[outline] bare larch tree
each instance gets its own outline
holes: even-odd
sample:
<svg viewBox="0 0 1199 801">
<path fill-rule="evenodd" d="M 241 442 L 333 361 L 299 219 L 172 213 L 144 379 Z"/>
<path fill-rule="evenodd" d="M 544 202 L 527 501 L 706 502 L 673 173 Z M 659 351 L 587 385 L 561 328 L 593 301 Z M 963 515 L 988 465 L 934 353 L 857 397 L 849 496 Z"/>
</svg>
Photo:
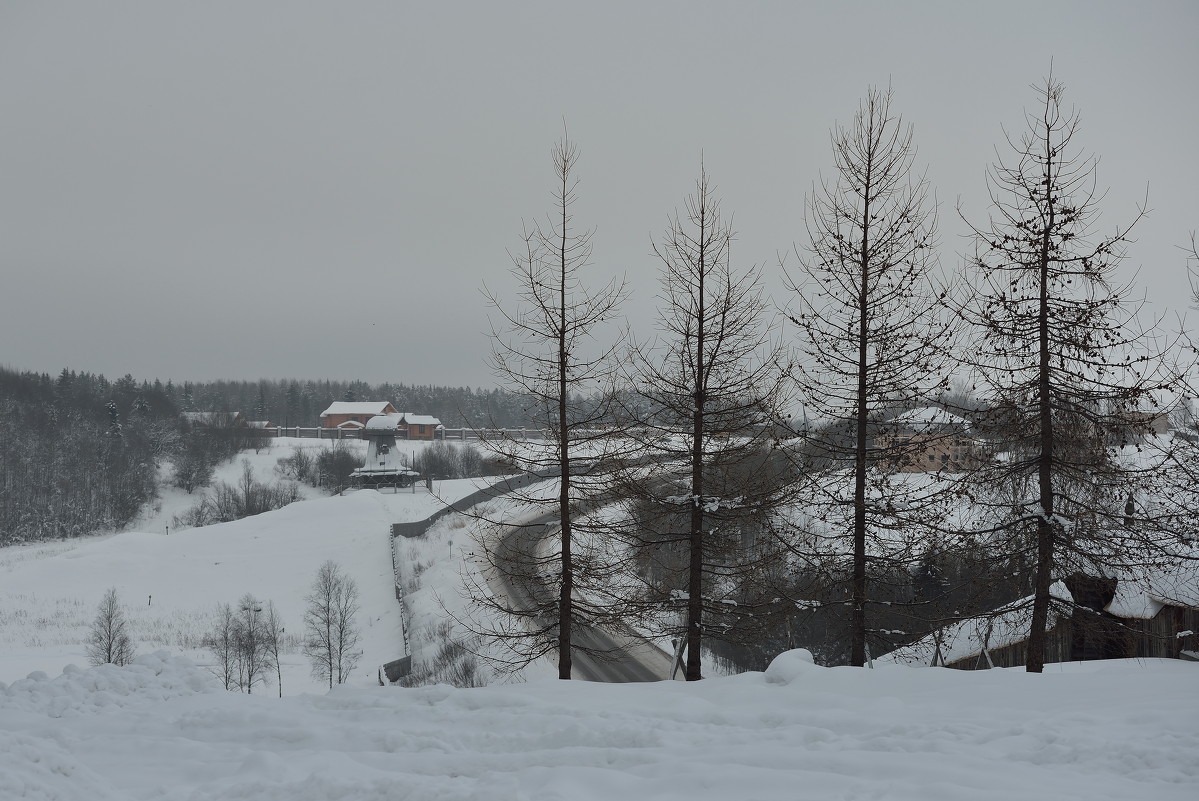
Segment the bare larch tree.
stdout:
<svg viewBox="0 0 1199 801">
<path fill-rule="evenodd" d="M 897 484 L 887 475 L 913 455 L 911 440 L 888 430 L 892 417 L 932 398 L 946 384 L 953 368 L 954 320 L 945 302 L 949 288 L 938 280 L 935 250 L 936 211 L 928 180 L 912 171 L 916 153 L 912 126 L 891 110 L 892 91 L 871 88 L 849 126 L 838 125 L 831 134 L 836 177 L 822 181 L 806 201 L 806 219 L 810 245 L 798 254 L 803 270 L 787 277 L 795 296 L 788 315 L 799 331 L 796 377 L 800 399 L 821 424 L 805 431 L 807 453 L 829 467 L 825 480 L 814 482 L 810 502 L 812 529 L 802 541 L 833 554 L 844 553 L 846 539 L 851 543 L 849 660 L 852 665 L 864 665 L 867 655 L 868 560 L 895 545 L 901 532 L 910 541 L 921 510 L 931 510 L 930 485 L 915 491 L 919 497 L 896 497 L 914 491 L 910 484 Z M 886 544 L 879 536 L 883 528 L 891 530 Z"/>
<path fill-rule="evenodd" d="M 1063 107 L 1063 86 L 1051 77 L 1035 88 L 1038 103 L 1026 113 L 1026 128 L 1018 137 L 1007 135 L 1010 152 L 987 172 L 992 212 L 988 224 L 972 225 L 978 243 L 973 265 L 978 296 L 964 308 L 984 337 L 973 352 L 975 369 L 1004 418 L 1002 449 L 1007 455 L 978 473 L 979 480 L 993 486 L 1026 487 L 1009 505 L 1003 547 L 1027 554 L 1032 570 L 1031 626 L 1026 663 L 1028 672 L 1041 672 L 1045 662 L 1051 583 L 1071 571 L 1099 572 L 1145 558 L 1161 529 L 1139 512 L 1133 489 L 1153 470 L 1120 458 L 1119 448 L 1145 419 L 1144 410 L 1177 379 L 1175 370 L 1163 360 L 1136 322 L 1136 305 L 1128 303 L 1129 289 L 1114 282 L 1130 229 L 1145 212 L 1140 208 L 1130 224 L 1101 237 L 1092 232 L 1102 194 L 1096 192 L 1096 158 L 1081 154 L 1074 140 L 1079 128 L 1079 114 Z"/>
<path fill-rule="evenodd" d="M 759 268 L 734 268 L 730 254 L 735 235 L 702 164 L 694 192 L 686 198 L 683 214 L 676 212 L 653 251 L 661 263 L 658 339 L 635 347 L 630 363 L 635 372 L 630 381 L 638 396 L 636 419 L 624 427 L 639 433 L 663 456 L 660 467 L 647 471 L 644 459 L 632 463 L 621 490 L 640 507 L 640 522 L 631 532 L 636 550 L 658 552 L 647 560 L 662 569 L 666 583 L 659 581 L 655 591 L 672 593 L 685 607 L 682 637 L 686 644 L 685 678 L 701 680 L 701 644 L 720 630 L 705 623 L 736 609 L 733 594 L 745 589 L 746 574 L 765 563 L 755 534 L 763 532 L 789 481 L 770 479 L 778 473 L 774 437 L 784 376 L 778 348 L 770 343 L 766 301 Z M 674 570 L 665 554 L 678 553 Z"/>
<path fill-rule="evenodd" d="M 510 496 L 541 511 L 536 520 L 512 537 L 510 521 L 498 521 L 492 532 L 506 545 L 486 540 L 480 543 L 497 569 L 526 586 L 548 580 L 557 586 L 553 598 L 534 588 L 521 598 L 497 598 L 482 590 L 474 595 L 517 625 L 478 632 L 504 641 L 517 664 L 556 652 L 559 679 L 571 678 L 574 625 L 582 616 L 594 623 L 604 616 L 604 609 L 578 610 L 572 505 L 580 500 L 580 462 L 601 459 L 607 435 L 596 430 L 607 415 L 606 393 L 613 374 L 615 349 L 621 340 L 619 332 L 604 340 L 626 294 L 623 281 L 614 278 L 592 289 L 585 274 L 591 265 L 592 231 L 575 227 L 572 208 L 576 199 L 578 150 L 566 134 L 553 149 L 553 209 L 547 219 L 525 230 L 521 251 L 511 254 L 517 299 L 508 303 L 485 287 L 484 293 L 497 312 L 490 366 L 507 387 L 529 398 L 528 415 L 548 433 L 543 447 L 507 440 L 489 443 L 526 471 L 556 479 L 557 490 L 552 499 L 531 491 Z M 537 539 L 551 518 L 557 535 L 557 552 L 546 556 Z"/>
</svg>

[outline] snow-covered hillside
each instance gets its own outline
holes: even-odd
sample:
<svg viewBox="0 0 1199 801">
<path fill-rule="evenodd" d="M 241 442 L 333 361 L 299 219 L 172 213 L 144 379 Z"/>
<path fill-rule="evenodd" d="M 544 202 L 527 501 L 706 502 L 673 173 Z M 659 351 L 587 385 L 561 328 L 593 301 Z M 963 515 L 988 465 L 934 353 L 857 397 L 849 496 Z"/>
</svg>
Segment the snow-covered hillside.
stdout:
<svg viewBox="0 0 1199 801">
<path fill-rule="evenodd" d="M 403 655 L 400 609 L 395 597 L 390 534 L 390 523 L 422 520 L 486 481 L 437 481 L 431 494 L 423 486 L 396 492 L 366 490 L 328 498 L 314 491 L 311 498 L 274 511 L 226 524 L 182 530 L 159 525 L 196 499 L 179 491 L 164 493 L 163 503 L 141 529 L 85 539 L 0 548 L 0 681 L 10 681 L 37 670 L 56 675 L 67 664 L 87 665 L 85 640 L 98 603 L 107 588 L 115 587 L 125 608 L 139 653 L 165 648 L 205 665 L 212 657 L 200 647 L 200 639 L 214 626 L 216 605 L 236 602 L 247 593 L 277 606 L 287 636 L 301 634 L 305 600 L 317 570 L 324 561 L 333 560 L 359 584 L 361 610 L 358 615 L 363 655 L 350 683 L 364 685 L 377 682 L 377 667 Z M 284 694 L 322 689 L 294 641 L 282 657 Z M 268 453 L 246 455 L 260 480 L 269 480 L 275 460 L 291 451 L 277 448 Z M 221 467 L 214 480 L 232 481 L 242 470 L 240 459 Z"/>
</svg>

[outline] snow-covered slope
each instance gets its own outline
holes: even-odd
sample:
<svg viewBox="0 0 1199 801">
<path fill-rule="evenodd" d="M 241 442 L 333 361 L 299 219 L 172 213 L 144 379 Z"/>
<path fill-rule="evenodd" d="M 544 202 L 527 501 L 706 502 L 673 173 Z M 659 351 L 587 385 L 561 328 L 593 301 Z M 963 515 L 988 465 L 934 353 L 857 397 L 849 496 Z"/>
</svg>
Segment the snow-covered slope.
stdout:
<svg viewBox="0 0 1199 801">
<path fill-rule="evenodd" d="M 200 638 L 213 627 L 215 607 L 221 603 L 235 604 L 246 592 L 276 605 L 287 635 L 300 635 L 305 604 L 315 573 L 324 561 L 333 560 L 359 584 L 361 610 L 358 617 L 363 655 L 351 683 L 376 683 L 377 667 L 403 655 L 400 608 L 395 599 L 389 524 L 426 518 L 444 504 L 474 491 L 477 481 L 439 481 L 432 495 L 423 487 L 397 492 L 368 490 L 298 502 L 279 510 L 230 523 L 194 529 L 148 532 L 133 531 L 80 540 L 0 549 L 0 680 L 10 681 L 35 670 L 56 674 L 68 663 L 87 664 L 85 643 L 96 605 L 107 588 L 115 586 L 127 612 L 140 653 L 166 648 L 204 664 L 210 657 L 200 646 Z M 309 666 L 294 642 L 282 656 L 284 694 L 322 689 L 309 675 Z"/>
</svg>

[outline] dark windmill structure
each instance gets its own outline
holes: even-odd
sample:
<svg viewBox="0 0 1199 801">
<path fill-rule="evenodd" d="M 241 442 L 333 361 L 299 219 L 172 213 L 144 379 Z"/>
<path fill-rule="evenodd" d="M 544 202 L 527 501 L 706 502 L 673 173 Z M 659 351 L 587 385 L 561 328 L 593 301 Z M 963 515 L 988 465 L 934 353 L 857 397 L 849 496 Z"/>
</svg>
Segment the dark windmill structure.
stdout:
<svg viewBox="0 0 1199 801">
<path fill-rule="evenodd" d="M 404 438 L 403 417 L 398 414 L 382 414 L 371 418 L 361 430 L 360 436 L 368 442 L 365 464 L 353 472 L 352 477 L 356 485 L 363 488 L 407 487 L 412 485 L 420 475 L 405 464 L 401 454 L 396 447 L 397 434 Z"/>
</svg>

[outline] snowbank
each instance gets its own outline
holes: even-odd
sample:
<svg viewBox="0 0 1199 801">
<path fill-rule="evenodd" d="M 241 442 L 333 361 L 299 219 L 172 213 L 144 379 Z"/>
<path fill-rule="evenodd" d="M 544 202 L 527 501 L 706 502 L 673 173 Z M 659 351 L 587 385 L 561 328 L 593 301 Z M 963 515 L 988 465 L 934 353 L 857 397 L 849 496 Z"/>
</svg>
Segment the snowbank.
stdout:
<svg viewBox="0 0 1199 801">
<path fill-rule="evenodd" d="M 721 799 L 1004 799 L 1191 799 L 1199 776 L 1199 718 L 1178 705 L 1192 696 L 1197 666 L 1167 661 L 1091 663 L 1085 672 L 1030 675 L 1017 670 L 962 672 L 938 669 L 819 668 L 794 651 L 779 658 L 769 671 L 688 684 L 607 685 L 551 681 L 463 690 L 448 687 L 340 689 L 329 694 L 279 698 L 214 691 L 203 670 L 159 654 L 128 667 L 68 671 L 55 680 L 34 677 L 0 690 L 0 799 L 162 799 L 292 801 L 431 799 Z"/>
</svg>

